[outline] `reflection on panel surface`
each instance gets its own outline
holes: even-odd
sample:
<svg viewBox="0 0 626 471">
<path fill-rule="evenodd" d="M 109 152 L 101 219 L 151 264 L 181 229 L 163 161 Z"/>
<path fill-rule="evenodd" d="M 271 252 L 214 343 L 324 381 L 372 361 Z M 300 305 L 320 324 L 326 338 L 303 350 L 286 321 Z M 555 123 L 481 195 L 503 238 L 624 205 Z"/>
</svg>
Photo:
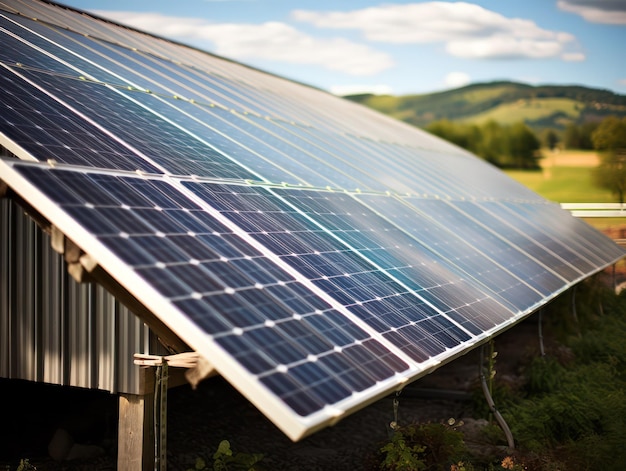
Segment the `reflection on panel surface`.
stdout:
<svg viewBox="0 0 626 471">
<path fill-rule="evenodd" d="M 33 0 L 4 0 L 0 5 L 0 143 L 15 157 L 0 160 L 0 180 L 73 241 L 160 320 L 214 365 L 217 370 L 295 441 L 397 389 L 519 321 L 574 284 L 623 257 L 624 251 L 599 233 L 510 179 L 477 157 L 425 133 L 324 92 L 72 10 Z"/>
</svg>

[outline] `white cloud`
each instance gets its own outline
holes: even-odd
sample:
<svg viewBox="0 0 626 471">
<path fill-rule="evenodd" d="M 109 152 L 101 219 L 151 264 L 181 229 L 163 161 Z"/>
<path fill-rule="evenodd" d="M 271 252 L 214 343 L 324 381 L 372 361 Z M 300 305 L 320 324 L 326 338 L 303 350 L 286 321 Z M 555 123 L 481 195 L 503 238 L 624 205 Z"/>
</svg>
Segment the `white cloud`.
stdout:
<svg viewBox="0 0 626 471">
<path fill-rule="evenodd" d="M 382 84 L 369 85 L 365 84 L 351 84 L 349 85 L 336 85 L 330 87 L 330 92 L 336 95 L 342 96 L 362 94 L 385 95 L 393 95 L 393 90 L 390 86 Z"/>
<path fill-rule="evenodd" d="M 566 45 L 576 39 L 571 34 L 543 29 L 529 19 L 509 18 L 475 4 L 463 2 L 454 3 L 434 1 L 429 2 L 399 5 L 391 4 L 345 12 L 321 12 L 297 10 L 292 13 L 292 17 L 296 20 L 307 22 L 321 28 L 359 30 L 368 40 L 396 44 L 426 43 L 441 42 L 445 43 L 447 52 L 455 56 L 466 58 L 493 59 L 506 58 L 536 58 L 559 57 L 565 50 Z"/>
<path fill-rule="evenodd" d="M 565 53 L 562 55 L 562 59 L 567 62 L 577 62 L 584 61 L 586 58 L 585 54 L 581 53 L 574 52 L 570 53 Z"/>
<path fill-rule="evenodd" d="M 571 12 L 579 15 L 589 22 L 608 24 L 626 24 L 626 2 L 623 0 L 559 0 L 557 4 L 559 8 L 565 11 Z"/>
<path fill-rule="evenodd" d="M 467 73 L 461 72 L 450 72 L 445 76 L 444 82 L 447 87 L 453 88 L 457 88 L 462 87 L 470 83 L 471 79 Z"/>
<path fill-rule="evenodd" d="M 451 54 L 458 57 L 477 59 L 509 59 L 530 58 L 535 59 L 548 58 L 557 56 L 562 52 L 562 48 L 560 44 L 554 42 L 536 41 L 511 37 L 502 35 L 501 37 L 494 36 L 489 38 L 466 41 L 461 40 L 448 42 L 445 49 Z"/>
<path fill-rule="evenodd" d="M 317 65 L 333 70 L 357 76 L 372 75 L 393 66 L 393 61 L 387 54 L 373 49 L 365 45 L 353 42 L 342 38 L 320 39 L 307 35 L 284 23 L 278 22 L 267 22 L 259 24 L 227 23 L 214 23 L 198 18 L 176 17 L 167 16 L 156 13 L 141 13 L 118 11 L 98 11 L 97 14 L 139 29 L 163 36 L 181 40 L 208 41 L 214 45 L 213 51 L 218 54 L 235 59 L 264 59 L 299 64 Z"/>
</svg>

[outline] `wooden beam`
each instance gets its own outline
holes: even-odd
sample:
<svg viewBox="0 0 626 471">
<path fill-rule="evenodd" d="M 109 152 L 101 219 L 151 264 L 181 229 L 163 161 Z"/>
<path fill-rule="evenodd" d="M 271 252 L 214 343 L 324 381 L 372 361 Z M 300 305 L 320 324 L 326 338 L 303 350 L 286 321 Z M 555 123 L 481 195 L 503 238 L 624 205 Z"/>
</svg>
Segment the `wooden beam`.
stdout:
<svg viewBox="0 0 626 471">
<path fill-rule="evenodd" d="M 185 375 L 185 370 L 183 369 L 173 368 L 169 370 L 168 388 L 171 388 L 181 386 L 188 384 Z M 139 394 L 152 394 L 155 389 L 155 374 L 145 375 L 145 380 L 140 381 L 139 388 Z"/>
<path fill-rule="evenodd" d="M 191 385 L 193 389 L 196 389 L 199 383 L 203 380 L 207 378 L 217 374 L 217 372 L 212 364 L 202 356 L 199 356 L 197 362 L 195 366 L 185 371 L 185 377 Z"/>
<path fill-rule="evenodd" d="M 60 254 L 64 254 L 65 248 L 65 237 L 64 233 L 55 226 L 50 227 L 50 243 L 53 250 Z"/>
<path fill-rule="evenodd" d="M 88 271 L 83 267 L 81 263 L 68 263 L 67 268 L 68 272 L 77 283 L 88 283 L 94 281 L 92 277 L 90 276 Z"/>
<path fill-rule="evenodd" d="M 77 283 L 87 283 L 95 281 L 90 274 L 95 270 L 98 265 L 95 259 L 89 255 L 81 252 L 77 262 L 68 262 L 68 272 L 74 279 Z M 67 249 L 67 243 L 66 246 L 66 256 L 70 253 Z M 75 255 L 70 257 L 75 259 Z"/>
<path fill-rule="evenodd" d="M 167 362 L 169 367 L 186 368 L 192 368 L 196 366 L 201 356 L 195 352 L 190 351 L 177 354 L 164 356 L 140 353 L 134 353 L 134 364 L 141 366 L 160 366 L 164 361 Z"/>
<path fill-rule="evenodd" d="M 206 360 L 196 352 L 185 352 L 183 353 L 165 356 L 137 353 L 134 354 L 134 363 L 144 368 L 152 366 L 157 366 L 166 361 L 169 367 L 168 372 L 169 376 L 168 387 L 174 387 L 189 383 L 194 390 L 200 381 L 204 379 L 217 374 L 215 368 Z M 146 375 L 140 385 L 140 393 L 146 393 L 154 390 L 154 375 Z"/>
<path fill-rule="evenodd" d="M 119 394 L 118 450 L 117 471 L 151 471 L 154 467 L 154 442 L 153 419 L 154 400 L 152 394 L 139 395 L 131 394 Z"/>
<path fill-rule="evenodd" d="M 65 261 L 69 264 L 75 264 L 79 263 L 81 255 L 85 253 L 79 248 L 79 246 L 75 244 L 72 240 L 67 237 L 65 237 L 64 241 L 65 245 L 63 254 L 64 254 Z"/>
<path fill-rule="evenodd" d="M 82 266 L 86 269 L 88 273 L 92 273 L 97 267 L 98 263 L 91 255 L 87 254 L 82 254 L 79 260 L 79 261 Z"/>
</svg>

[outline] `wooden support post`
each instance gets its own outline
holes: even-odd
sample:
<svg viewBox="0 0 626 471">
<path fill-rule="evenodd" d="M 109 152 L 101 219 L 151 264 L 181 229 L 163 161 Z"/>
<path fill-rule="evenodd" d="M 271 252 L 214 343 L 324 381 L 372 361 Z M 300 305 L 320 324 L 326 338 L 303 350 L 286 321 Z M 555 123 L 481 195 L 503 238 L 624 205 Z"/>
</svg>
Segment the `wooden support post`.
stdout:
<svg viewBox="0 0 626 471">
<path fill-rule="evenodd" d="M 154 411 L 154 399 L 153 394 L 138 395 L 132 394 L 119 394 L 118 453 L 117 471 L 149 471 L 154 469 L 154 429 L 153 425 Z"/>
</svg>

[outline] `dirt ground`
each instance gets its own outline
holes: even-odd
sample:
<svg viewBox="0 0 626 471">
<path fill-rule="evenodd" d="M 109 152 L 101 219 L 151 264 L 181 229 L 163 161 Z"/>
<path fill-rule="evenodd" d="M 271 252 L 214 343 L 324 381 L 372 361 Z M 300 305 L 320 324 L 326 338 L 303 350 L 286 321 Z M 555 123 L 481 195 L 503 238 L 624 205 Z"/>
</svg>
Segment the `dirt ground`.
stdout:
<svg viewBox="0 0 626 471">
<path fill-rule="evenodd" d="M 558 149 L 554 151 L 543 150 L 542 152 L 544 156 L 540 163 L 542 168 L 558 167 L 596 167 L 599 163 L 599 158 L 598 154 L 592 151 L 560 150 Z"/>
</svg>

